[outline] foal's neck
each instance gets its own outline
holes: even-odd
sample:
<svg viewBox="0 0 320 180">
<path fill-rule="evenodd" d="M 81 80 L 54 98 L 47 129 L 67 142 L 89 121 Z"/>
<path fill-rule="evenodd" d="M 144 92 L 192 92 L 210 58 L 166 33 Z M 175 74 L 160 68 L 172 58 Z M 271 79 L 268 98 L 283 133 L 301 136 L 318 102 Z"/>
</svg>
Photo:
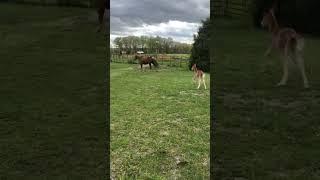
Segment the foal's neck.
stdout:
<svg viewBox="0 0 320 180">
<path fill-rule="evenodd" d="M 274 15 L 271 16 L 273 16 L 272 21 L 269 25 L 269 30 L 273 35 L 277 35 L 280 29 L 279 25 Z"/>
<path fill-rule="evenodd" d="M 193 70 L 195 72 L 195 74 L 198 70 L 195 66 Z"/>
</svg>

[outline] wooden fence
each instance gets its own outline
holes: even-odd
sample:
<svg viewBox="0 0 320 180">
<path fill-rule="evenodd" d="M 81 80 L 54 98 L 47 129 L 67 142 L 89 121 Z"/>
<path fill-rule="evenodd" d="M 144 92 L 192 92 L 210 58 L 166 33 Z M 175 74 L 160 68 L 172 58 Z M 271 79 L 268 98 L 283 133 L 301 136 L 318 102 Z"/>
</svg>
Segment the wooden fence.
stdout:
<svg viewBox="0 0 320 180">
<path fill-rule="evenodd" d="M 214 0 L 212 3 L 211 8 L 213 8 L 212 11 L 214 16 L 246 16 L 250 15 L 250 8 L 252 0 Z"/>
<path fill-rule="evenodd" d="M 152 54 L 154 55 L 148 54 L 148 56 L 154 56 L 157 60 L 160 65 L 161 66 L 165 65 L 166 66 L 173 67 L 188 68 L 189 62 L 189 58 L 185 56 L 160 54 Z M 136 64 L 139 62 L 136 60 L 134 60 L 134 55 L 127 55 L 129 54 L 124 55 L 112 54 L 111 57 L 111 62 L 118 63 L 125 63 Z M 145 56 L 147 56 L 146 54 Z"/>
</svg>

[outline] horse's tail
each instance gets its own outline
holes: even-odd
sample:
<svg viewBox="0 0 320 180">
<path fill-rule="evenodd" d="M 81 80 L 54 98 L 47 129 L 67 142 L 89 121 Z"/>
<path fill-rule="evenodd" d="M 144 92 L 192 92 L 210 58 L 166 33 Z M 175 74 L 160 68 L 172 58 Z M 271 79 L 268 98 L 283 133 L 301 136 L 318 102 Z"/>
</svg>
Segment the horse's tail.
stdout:
<svg viewBox="0 0 320 180">
<path fill-rule="evenodd" d="M 302 51 L 304 47 L 305 42 L 304 44 L 304 38 L 300 37 L 301 38 L 296 38 L 296 48 L 298 51 Z"/>
<path fill-rule="evenodd" d="M 290 37 L 288 44 L 289 42 L 289 47 L 291 51 L 292 49 L 292 53 L 293 51 L 294 53 L 303 51 L 305 43 L 304 42 L 304 38 L 300 35 L 296 33 L 294 34 Z"/>
<path fill-rule="evenodd" d="M 297 34 L 294 35 L 294 36 L 289 39 L 289 47 L 291 51 L 292 54 L 293 52 L 293 56 L 292 60 L 294 64 L 297 64 L 296 59 L 295 57 L 297 53 L 300 54 L 301 54 L 304 48 L 304 38 Z"/>
</svg>

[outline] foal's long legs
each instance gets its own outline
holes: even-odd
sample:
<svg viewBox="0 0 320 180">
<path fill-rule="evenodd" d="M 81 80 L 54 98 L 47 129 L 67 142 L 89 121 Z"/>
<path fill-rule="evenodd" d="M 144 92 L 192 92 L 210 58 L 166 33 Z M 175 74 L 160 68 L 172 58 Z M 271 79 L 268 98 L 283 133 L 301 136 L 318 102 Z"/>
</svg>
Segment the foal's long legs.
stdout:
<svg viewBox="0 0 320 180">
<path fill-rule="evenodd" d="M 282 59 L 283 59 L 283 74 L 281 80 L 277 85 L 278 86 L 286 85 L 288 78 L 288 69 L 289 61 L 290 57 L 285 55 Z"/>
<path fill-rule="evenodd" d="M 206 89 L 205 79 L 204 75 L 202 79 L 205 89 Z"/>
<path fill-rule="evenodd" d="M 206 87 L 204 75 L 203 76 L 198 78 L 198 85 L 197 89 L 199 89 L 201 85 L 202 82 L 206 90 Z"/>
<path fill-rule="evenodd" d="M 194 84 L 195 82 L 196 84 L 196 74 L 195 73 L 192 79 Z"/>
<path fill-rule="evenodd" d="M 309 88 L 309 85 L 308 80 L 306 76 L 304 62 L 304 60 L 298 52 L 296 55 L 297 64 L 301 73 L 304 85 L 305 88 Z"/>
<path fill-rule="evenodd" d="M 199 89 L 201 85 L 201 79 L 198 79 L 198 85 L 197 89 Z"/>
<path fill-rule="evenodd" d="M 273 47 L 272 43 L 269 48 L 268 46 L 268 49 L 265 51 L 264 56 L 269 56 Z"/>
</svg>

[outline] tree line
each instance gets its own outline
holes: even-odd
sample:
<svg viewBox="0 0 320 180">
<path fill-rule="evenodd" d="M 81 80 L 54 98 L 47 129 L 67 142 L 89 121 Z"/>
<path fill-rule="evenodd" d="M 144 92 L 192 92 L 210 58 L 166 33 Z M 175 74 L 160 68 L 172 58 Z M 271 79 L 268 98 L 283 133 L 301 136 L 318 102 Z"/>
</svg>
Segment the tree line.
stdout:
<svg viewBox="0 0 320 180">
<path fill-rule="evenodd" d="M 126 51 L 126 53 L 131 54 L 133 54 L 138 51 L 141 50 L 145 53 L 150 54 L 155 54 L 153 53 L 162 54 L 189 54 L 191 50 L 192 46 L 192 45 L 186 43 L 182 43 L 174 41 L 171 37 L 167 38 L 165 38 L 158 36 L 154 37 L 150 36 L 128 36 L 124 37 L 119 37 L 115 38 L 113 42 L 117 48 L 118 52 Z"/>
</svg>

